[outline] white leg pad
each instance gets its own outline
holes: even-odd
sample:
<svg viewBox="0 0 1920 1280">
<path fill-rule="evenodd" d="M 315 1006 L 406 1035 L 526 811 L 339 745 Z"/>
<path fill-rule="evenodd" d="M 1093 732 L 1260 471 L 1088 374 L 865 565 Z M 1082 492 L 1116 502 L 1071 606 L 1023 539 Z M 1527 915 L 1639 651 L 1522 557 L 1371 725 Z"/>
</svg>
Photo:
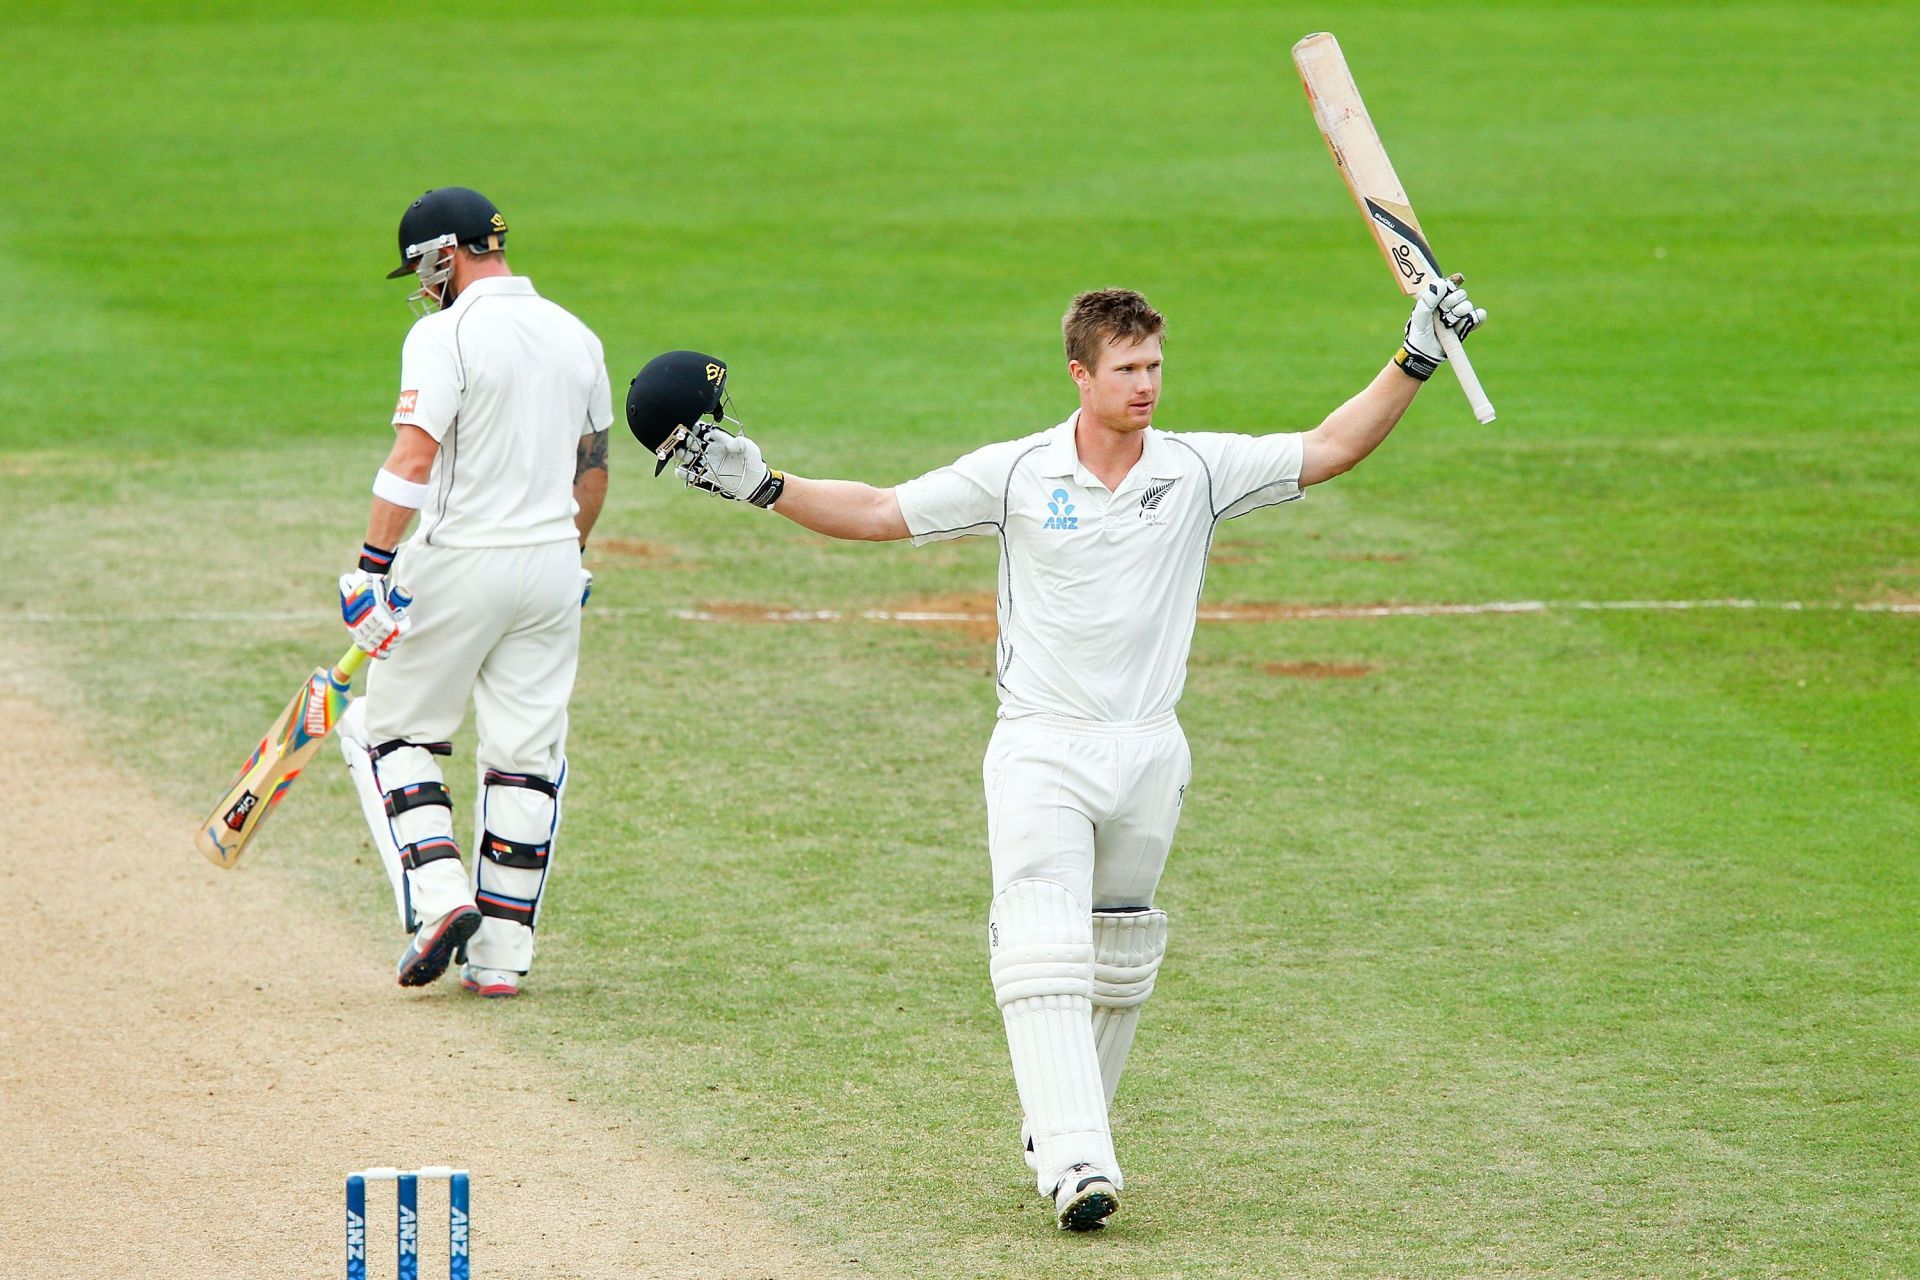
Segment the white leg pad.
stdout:
<svg viewBox="0 0 1920 1280">
<path fill-rule="evenodd" d="M 1049 880 L 1023 879 L 1006 886 L 993 899 L 989 932 L 992 979 L 1005 1026 L 1017 1089 L 1035 1144 L 1037 1191 L 1049 1196 L 1066 1170 L 1076 1164 L 1090 1164 L 1118 1180 L 1119 1172 L 1108 1129 L 1105 1100 L 1092 1031 L 1093 948 L 1089 915 L 1066 886 Z"/>
<path fill-rule="evenodd" d="M 1107 1105 L 1110 1111 L 1144 1004 L 1151 995 L 1167 943 L 1167 913 L 1156 909 L 1096 910 L 1092 916 L 1094 967 L 1092 994 L 1092 1025 Z"/>
<path fill-rule="evenodd" d="M 563 761 L 558 779 L 483 769 L 473 874 L 474 901 L 482 913 L 482 926 L 466 946 L 466 961 L 477 966 L 527 973 L 531 967 L 537 924 L 559 824 L 566 771 Z"/>
<path fill-rule="evenodd" d="M 337 736 L 369 829 L 391 883 L 402 928 L 408 933 L 469 901 L 466 876 L 453 835 L 451 808 L 436 755 L 420 745 L 390 746 L 380 753 L 364 739 L 362 703 L 356 701 L 342 718 Z"/>
</svg>

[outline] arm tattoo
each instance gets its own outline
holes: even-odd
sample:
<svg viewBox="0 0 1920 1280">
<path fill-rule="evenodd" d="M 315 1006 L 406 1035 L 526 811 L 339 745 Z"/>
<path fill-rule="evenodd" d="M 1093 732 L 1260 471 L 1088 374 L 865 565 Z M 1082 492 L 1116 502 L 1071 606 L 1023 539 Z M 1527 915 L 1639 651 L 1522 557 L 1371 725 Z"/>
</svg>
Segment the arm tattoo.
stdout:
<svg viewBox="0 0 1920 1280">
<path fill-rule="evenodd" d="M 581 438 L 577 447 L 575 479 L 576 484 L 587 471 L 597 469 L 604 471 L 608 469 L 608 432 L 603 430 L 594 432 Z"/>
</svg>

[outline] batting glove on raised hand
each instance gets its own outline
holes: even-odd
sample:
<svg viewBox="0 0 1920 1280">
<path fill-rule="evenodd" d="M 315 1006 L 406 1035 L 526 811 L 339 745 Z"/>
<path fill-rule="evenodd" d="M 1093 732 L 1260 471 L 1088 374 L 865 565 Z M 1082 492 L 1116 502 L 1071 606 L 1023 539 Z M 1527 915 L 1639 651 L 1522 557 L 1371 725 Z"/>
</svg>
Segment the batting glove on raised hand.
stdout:
<svg viewBox="0 0 1920 1280">
<path fill-rule="evenodd" d="M 733 435 L 716 426 L 704 428 L 695 453 L 692 449 L 686 464 L 676 468 L 676 474 L 688 484 L 736 501 L 744 501 L 760 507 L 770 506 L 779 496 L 784 486 L 784 476 L 765 465 L 758 445 L 743 435 Z"/>
<path fill-rule="evenodd" d="M 1429 280 L 1418 295 L 1404 331 L 1403 344 L 1405 356 L 1397 361 L 1407 373 L 1423 381 L 1446 360 L 1447 356 L 1436 326 L 1450 330 L 1461 342 L 1486 319 L 1486 311 L 1473 305 L 1464 288 L 1464 277 L 1456 274 L 1444 280 Z"/>
<path fill-rule="evenodd" d="M 413 626 L 406 609 L 413 601 L 403 590 L 389 583 L 386 576 L 360 568 L 338 579 L 343 621 L 357 647 L 377 659 L 383 659 Z"/>
</svg>

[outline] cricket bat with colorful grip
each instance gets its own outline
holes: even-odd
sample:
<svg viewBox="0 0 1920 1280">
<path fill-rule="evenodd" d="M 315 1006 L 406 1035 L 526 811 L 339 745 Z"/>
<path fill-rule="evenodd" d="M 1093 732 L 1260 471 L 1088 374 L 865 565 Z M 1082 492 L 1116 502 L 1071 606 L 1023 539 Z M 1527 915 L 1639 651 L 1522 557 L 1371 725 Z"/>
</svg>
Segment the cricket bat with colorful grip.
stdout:
<svg viewBox="0 0 1920 1280">
<path fill-rule="evenodd" d="M 210 861 L 223 868 L 231 868 L 333 728 L 350 701 L 350 681 L 369 656 L 357 647 L 350 648 L 331 668 L 316 668 L 269 728 L 243 766 L 230 788 L 208 815 L 196 837 L 196 846 Z"/>
<path fill-rule="evenodd" d="M 1293 46 L 1292 53 L 1317 124 L 1338 169 L 1404 294 L 1416 295 L 1429 280 L 1444 276 L 1368 113 L 1336 38 L 1325 32 L 1308 35 Z M 1489 424 L 1496 416 L 1458 337 L 1446 326 L 1435 324 L 1442 346 L 1478 421 Z"/>
</svg>

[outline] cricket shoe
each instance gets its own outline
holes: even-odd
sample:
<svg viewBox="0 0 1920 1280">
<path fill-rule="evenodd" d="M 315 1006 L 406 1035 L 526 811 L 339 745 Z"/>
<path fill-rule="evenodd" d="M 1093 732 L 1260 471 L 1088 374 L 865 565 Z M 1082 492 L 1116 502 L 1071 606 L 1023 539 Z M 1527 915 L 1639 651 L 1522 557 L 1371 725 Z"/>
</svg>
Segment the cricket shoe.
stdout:
<svg viewBox="0 0 1920 1280">
<path fill-rule="evenodd" d="M 519 995 L 520 974 L 513 971 L 481 967 L 470 964 L 463 964 L 460 973 L 460 983 L 463 990 L 487 998 L 508 998 Z"/>
<path fill-rule="evenodd" d="M 482 917 L 476 906 L 467 904 L 456 908 L 439 919 L 421 925 L 397 964 L 398 984 L 405 987 L 425 986 L 440 978 L 447 968 L 454 954 L 479 928 Z"/>
<path fill-rule="evenodd" d="M 1055 1201 L 1057 1224 L 1062 1231 L 1089 1231 L 1103 1227 L 1106 1219 L 1119 1210 L 1119 1195 L 1112 1179 L 1089 1164 L 1076 1164 L 1069 1169 L 1056 1188 Z"/>
</svg>

